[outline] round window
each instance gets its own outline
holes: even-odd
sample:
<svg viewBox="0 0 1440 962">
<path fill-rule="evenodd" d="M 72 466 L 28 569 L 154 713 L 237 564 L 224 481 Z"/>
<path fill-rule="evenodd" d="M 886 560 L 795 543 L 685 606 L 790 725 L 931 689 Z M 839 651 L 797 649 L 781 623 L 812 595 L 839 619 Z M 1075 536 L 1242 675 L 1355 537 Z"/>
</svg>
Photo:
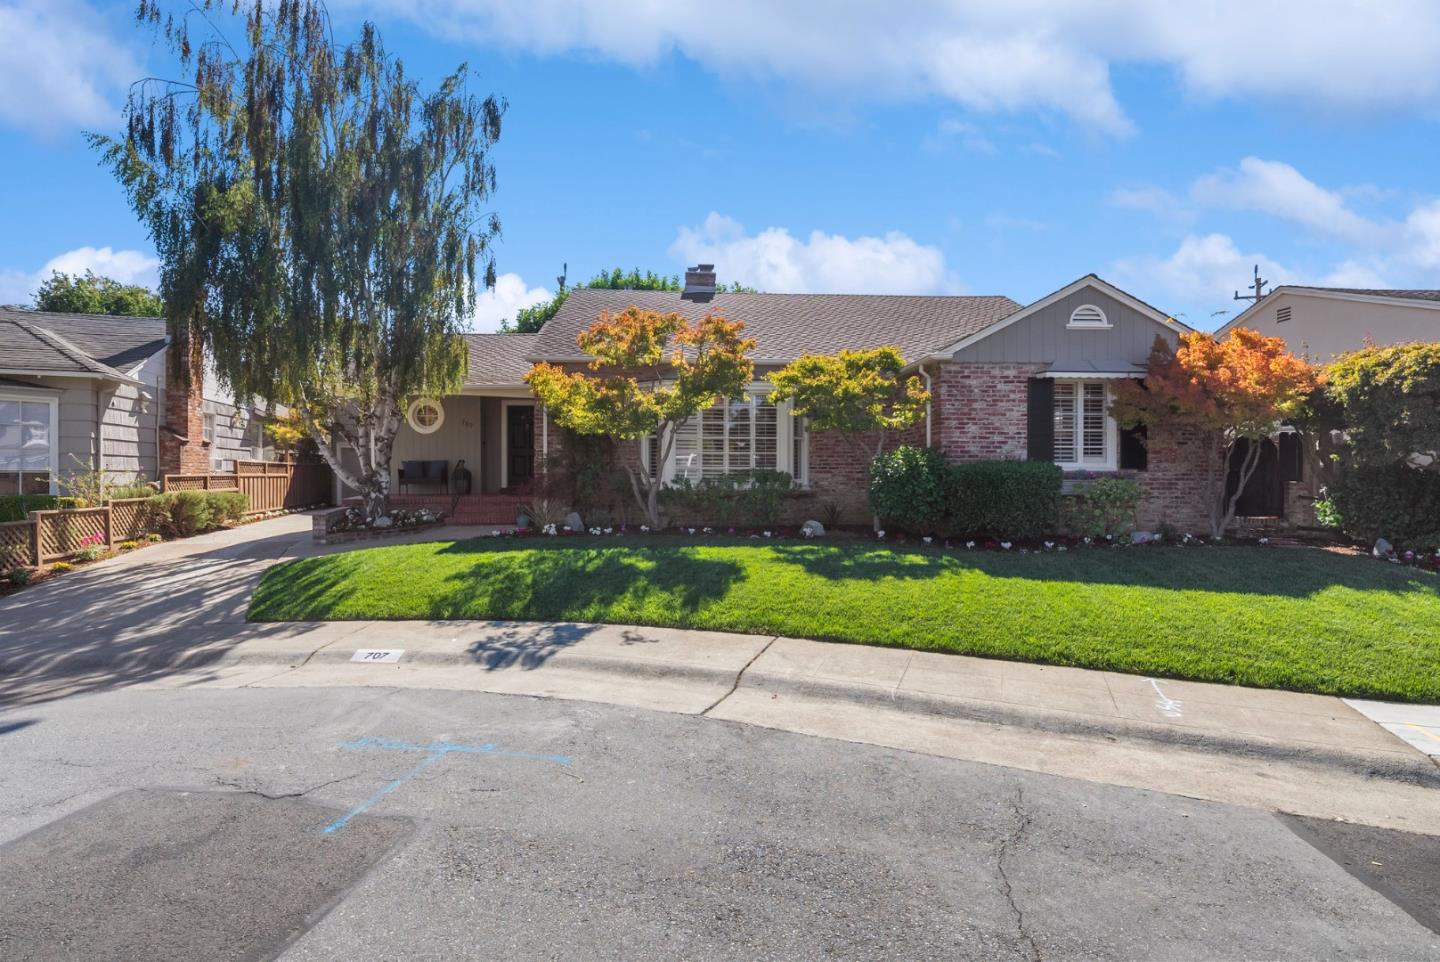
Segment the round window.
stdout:
<svg viewBox="0 0 1440 962">
<path fill-rule="evenodd" d="M 407 420 L 411 428 L 419 433 L 426 434 L 432 433 L 440 428 L 444 420 L 444 410 L 439 400 L 429 398 L 421 398 L 412 402 L 409 408 Z"/>
</svg>

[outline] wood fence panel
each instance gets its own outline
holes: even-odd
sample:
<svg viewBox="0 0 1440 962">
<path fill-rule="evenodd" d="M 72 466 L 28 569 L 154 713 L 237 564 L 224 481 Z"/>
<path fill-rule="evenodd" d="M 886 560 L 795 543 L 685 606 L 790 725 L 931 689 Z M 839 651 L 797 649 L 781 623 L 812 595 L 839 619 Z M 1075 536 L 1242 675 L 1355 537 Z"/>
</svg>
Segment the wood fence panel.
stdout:
<svg viewBox="0 0 1440 962">
<path fill-rule="evenodd" d="M 136 540 L 150 533 L 149 512 L 146 506 L 148 498 L 110 500 L 112 535 L 118 541 Z"/>
<path fill-rule="evenodd" d="M 32 566 L 38 563 L 35 544 L 37 527 L 37 521 L 31 520 L 0 523 L 0 569 Z"/>
<path fill-rule="evenodd" d="M 109 507 L 40 511 L 31 513 L 38 526 L 38 562 L 44 562 L 69 556 L 79 551 L 87 540 L 98 539 L 101 544 L 109 544 L 110 512 Z"/>
</svg>

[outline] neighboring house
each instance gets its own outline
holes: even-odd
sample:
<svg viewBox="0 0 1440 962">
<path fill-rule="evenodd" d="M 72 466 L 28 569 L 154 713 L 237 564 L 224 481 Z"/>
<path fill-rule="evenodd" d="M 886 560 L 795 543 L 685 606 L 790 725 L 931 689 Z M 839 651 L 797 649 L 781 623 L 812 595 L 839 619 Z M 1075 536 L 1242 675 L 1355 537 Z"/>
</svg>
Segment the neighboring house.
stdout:
<svg viewBox="0 0 1440 962">
<path fill-rule="evenodd" d="M 187 359 L 171 357 L 164 319 L 46 312 L 0 307 L 0 494 L 43 492 L 58 493 L 67 475 L 100 469 L 113 481 L 153 480 L 166 473 L 196 473 L 231 469 L 238 458 L 274 458 L 274 448 L 263 432 L 257 411 L 237 406 L 202 375 L 192 380 L 189 391 L 166 391 Z"/>
<path fill-rule="evenodd" d="M 1107 411 L 1113 381 L 1142 376 L 1156 336 L 1174 344 L 1186 326 L 1091 274 L 1026 307 L 1002 296 L 918 296 L 716 293 L 713 266 L 689 270 L 685 292 L 576 289 L 538 335 L 467 335 L 472 365 L 460 394 L 413 403 L 394 448 L 394 492 L 405 460 L 467 460 L 478 495 L 521 491 L 543 457 L 557 452 L 561 437 L 523 383 L 531 362 L 588 363 L 575 338 L 605 311 L 618 312 L 629 306 L 679 312 L 695 320 L 711 312 L 746 323 L 745 335 L 755 339 L 756 380 L 744 399 L 719 403 L 683 428 L 669 463 L 645 466 L 669 479 L 693 479 L 761 468 L 786 471 L 819 496 L 864 511 L 869 467 L 838 435 L 810 431 L 785 405 L 768 403 L 768 373 L 804 354 L 894 345 L 935 394 L 926 419 L 893 441 L 938 447 L 953 461 L 1001 458 L 1051 460 L 1072 474 L 1128 473 L 1142 484 L 1141 524 L 1201 529 L 1209 512 L 1195 493 L 1210 453 L 1190 437 L 1120 432 Z"/>
<path fill-rule="evenodd" d="M 1331 288 L 1286 285 L 1278 287 L 1215 332 L 1219 339 L 1238 327 L 1247 327 L 1267 336 L 1283 338 L 1289 351 L 1318 365 L 1327 364 L 1341 354 L 1363 348 L 1369 343 L 1385 346 L 1418 341 L 1440 341 L 1440 290 L 1417 290 Z M 1307 468 L 1300 436 L 1288 428 L 1265 444 L 1260 461 L 1238 505 L 1241 516 L 1278 516 L 1303 526 L 1313 522 L 1313 504 L 1320 494 L 1320 483 Z M 1229 479 L 1232 491 L 1236 478 Z"/>
<path fill-rule="evenodd" d="M 1440 291 L 1303 287 L 1286 285 L 1275 289 L 1218 330 L 1215 335 L 1222 338 L 1237 326 L 1284 339 L 1289 350 L 1317 364 L 1326 364 L 1340 354 L 1362 348 L 1368 341 L 1383 346 L 1412 342 L 1440 340 Z"/>
</svg>

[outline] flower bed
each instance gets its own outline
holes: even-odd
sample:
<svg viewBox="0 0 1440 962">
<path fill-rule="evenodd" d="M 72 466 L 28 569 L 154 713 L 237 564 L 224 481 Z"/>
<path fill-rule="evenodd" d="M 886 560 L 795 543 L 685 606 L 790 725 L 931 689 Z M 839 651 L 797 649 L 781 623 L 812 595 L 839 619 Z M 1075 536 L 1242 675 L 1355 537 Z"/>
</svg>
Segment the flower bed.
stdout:
<svg viewBox="0 0 1440 962">
<path fill-rule="evenodd" d="M 312 530 L 313 541 L 318 544 L 336 544 L 392 536 L 438 526 L 443 520 L 444 516 L 425 507 L 410 509 L 397 507 L 372 521 L 366 517 L 363 509 L 357 506 L 349 506 L 315 514 Z"/>
</svg>

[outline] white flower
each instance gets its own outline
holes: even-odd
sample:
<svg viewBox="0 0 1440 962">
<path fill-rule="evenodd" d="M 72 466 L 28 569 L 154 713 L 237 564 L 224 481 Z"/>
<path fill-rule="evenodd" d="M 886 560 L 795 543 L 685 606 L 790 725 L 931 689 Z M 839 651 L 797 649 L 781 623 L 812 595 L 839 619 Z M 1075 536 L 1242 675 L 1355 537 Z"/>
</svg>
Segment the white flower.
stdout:
<svg viewBox="0 0 1440 962">
<path fill-rule="evenodd" d="M 688 534 L 693 536 L 696 532 L 696 529 L 694 527 L 686 528 Z"/>
<path fill-rule="evenodd" d="M 1064 552 L 1068 551 L 1068 547 L 1062 545 L 1055 549 L 1059 552 Z"/>
<path fill-rule="evenodd" d="M 932 543 L 932 536 L 924 536 L 922 539 L 924 543 L 928 545 Z"/>
<path fill-rule="evenodd" d="M 1005 550 L 1010 550 L 1012 546 L 1012 542 L 1006 541 L 1000 544 L 1001 548 Z"/>
<path fill-rule="evenodd" d="M 601 534 L 601 529 L 598 527 L 593 527 L 589 529 L 589 533 L 593 536 L 597 536 Z"/>
<path fill-rule="evenodd" d="M 542 530 L 545 535 L 550 536 L 555 536 L 557 532 L 556 524 L 552 522 L 545 525 Z"/>
<path fill-rule="evenodd" d="M 492 530 L 491 535 L 497 537 L 502 533 L 497 529 L 496 530 Z"/>
<path fill-rule="evenodd" d="M 1085 536 L 1082 540 L 1082 544 L 1088 545 L 1092 543 L 1091 537 Z"/>
<path fill-rule="evenodd" d="M 1046 541 L 1042 543 L 1046 551 L 1047 550 L 1051 550 L 1056 547 L 1055 543 L 1050 541 Z"/>
<path fill-rule="evenodd" d="M 613 527 L 605 527 L 603 530 L 603 534 L 608 536 L 609 535 L 613 535 L 614 531 Z"/>
<path fill-rule="evenodd" d="M 708 535 L 714 533 L 714 529 L 708 526 L 703 528 L 703 533 Z"/>
<path fill-rule="evenodd" d="M 876 532 L 877 539 L 883 540 L 886 533 L 883 529 Z"/>
<path fill-rule="evenodd" d="M 649 532 L 651 528 L 646 524 L 641 524 L 640 529 L 642 533 Z"/>
<path fill-rule="evenodd" d="M 763 531 L 763 536 L 768 539 L 772 537 L 772 532 L 768 530 Z"/>
<path fill-rule="evenodd" d="M 975 541 L 969 540 L 965 543 L 965 547 L 967 550 L 975 548 Z"/>
</svg>

